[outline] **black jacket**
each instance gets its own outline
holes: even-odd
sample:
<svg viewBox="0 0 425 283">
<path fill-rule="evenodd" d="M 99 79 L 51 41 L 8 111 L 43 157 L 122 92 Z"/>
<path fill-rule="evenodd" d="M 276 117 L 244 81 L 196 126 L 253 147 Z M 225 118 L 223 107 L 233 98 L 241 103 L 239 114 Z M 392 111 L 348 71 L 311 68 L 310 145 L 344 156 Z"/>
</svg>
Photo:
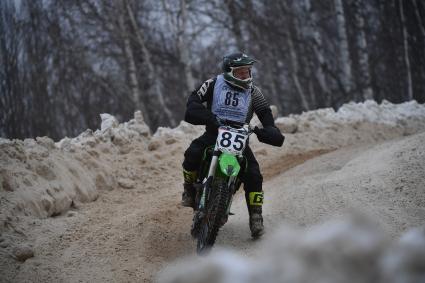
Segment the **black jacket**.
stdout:
<svg viewBox="0 0 425 283">
<path fill-rule="evenodd" d="M 195 125 L 206 125 L 206 131 L 212 134 L 216 134 L 219 125 L 215 116 L 211 111 L 214 87 L 217 78 L 213 78 L 206 81 L 200 86 L 192 92 L 188 99 L 185 115 L 185 121 Z M 284 138 L 280 131 L 275 125 L 271 110 L 269 105 L 258 87 L 254 86 L 251 89 L 251 104 L 249 108 L 246 122 L 249 123 L 255 112 L 264 127 L 261 129 L 256 128 L 255 132 L 260 142 L 262 142 L 276 146 L 283 146 Z M 203 104 L 206 103 L 206 108 Z"/>
</svg>

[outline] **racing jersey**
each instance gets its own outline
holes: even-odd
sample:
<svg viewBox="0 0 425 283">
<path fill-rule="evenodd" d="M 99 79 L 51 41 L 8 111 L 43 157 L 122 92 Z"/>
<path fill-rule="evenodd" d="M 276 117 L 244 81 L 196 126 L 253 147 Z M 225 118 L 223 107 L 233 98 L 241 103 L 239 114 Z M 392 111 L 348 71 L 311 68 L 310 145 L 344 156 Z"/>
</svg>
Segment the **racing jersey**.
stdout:
<svg viewBox="0 0 425 283">
<path fill-rule="evenodd" d="M 249 90 L 243 90 L 233 86 L 225 82 L 222 75 L 220 75 L 212 79 L 207 80 L 192 92 L 187 101 L 187 108 L 185 116 L 185 121 L 197 125 L 207 125 L 207 131 L 210 130 L 208 126 L 210 122 L 215 120 L 215 116 L 224 119 L 228 119 L 233 121 L 249 123 L 255 112 L 264 127 L 269 126 L 275 127 L 274 121 L 269 104 L 258 87 L 254 85 Z"/>
</svg>

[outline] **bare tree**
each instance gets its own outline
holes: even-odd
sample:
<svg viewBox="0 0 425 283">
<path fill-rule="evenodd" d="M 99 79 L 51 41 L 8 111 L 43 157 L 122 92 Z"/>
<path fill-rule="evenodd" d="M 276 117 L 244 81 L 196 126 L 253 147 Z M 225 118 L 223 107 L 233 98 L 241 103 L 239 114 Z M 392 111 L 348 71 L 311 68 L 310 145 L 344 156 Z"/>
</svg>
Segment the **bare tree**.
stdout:
<svg viewBox="0 0 425 283">
<path fill-rule="evenodd" d="M 195 86 L 191 68 L 191 61 L 189 53 L 190 53 L 190 49 L 188 37 L 188 23 L 187 25 L 189 15 L 188 14 L 187 4 L 187 0 L 180 0 L 180 10 L 178 20 L 178 36 L 177 38 L 179 54 L 181 65 L 183 66 L 186 85 L 186 89 L 189 91 L 193 89 Z"/>
<path fill-rule="evenodd" d="M 149 115 L 147 115 L 147 111 L 145 105 L 141 100 L 141 92 L 138 79 L 138 74 L 132 47 L 130 39 L 131 33 L 127 28 L 124 17 L 125 15 L 122 11 L 118 16 L 118 20 L 122 38 L 123 40 L 123 48 L 127 63 L 127 70 L 129 79 L 129 83 L 131 90 L 134 104 L 136 109 L 141 109 L 145 120 L 150 123 Z M 127 9 L 127 6 L 123 6 L 122 9 Z"/>
<path fill-rule="evenodd" d="M 95 129 L 99 124 L 99 113 L 108 112 L 123 120 L 129 119 L 137 108 L 142 110 L 145 120 L 154 131 L 159 126 L 174 126 L 183 117 L 185 98 L 197 83 L 218 74 L 223 55 L 239 49 L 259 60 L 254 69 L 254 80 L 269 100 L 278 106 L 284 115 L 324 106 L 337 108 L 346 101 L 372 99 L 399 102 L 413 98 L 425 103 L 425 32 L 424 25 L 425 5 L 418 0 L 398 1 L 329 0 L 325 1 L 221 0 L 172 0 L 168 1 L 140 0 L 13 1 L 5 0 L 0 3 L 0 135 L 8 137 L 33 137 L 39 135 L 48 135 L 55 138 L 77 134 L 88 127 Z"/>
<path fill-rule="evenodd" d="M 156 96 L 158 101 L 161 108 L 161 112 L 159 113 L 164 113 L 171 125 L 175 126 L 176 122 L 171 111 L 165 101 L 164 96 L 160 82 L 156 77 L 157 77 L 156 69 L 151 59 L 151 53 L 148 49 L 145 42 L 142 31 L 139 28 L 132 8 L 127 0 L 124 0 L 127 13 L 134 32 L 136 37 L 137 42 L 142 51 L 144 61 L 147 69 L 148 79 L 152 86 L 150 91 Z"/>
<path fill-rule="evenodd" d="M 189 91 L 193 90 L 195 86 L 194 79 L 192 73 L 192 60 L 190 54 L 190 48 L 189 35 L 190 37 L 189 27 L 188 23 L 189 19 L 188 9 L 189 1 L 185 0 L 179 0 L 179 5 L 173 5 L 178 7 L 178 10 L 173 10 L 170 6 L 170 2 L 163 0 L 161 3 L 165 13 L 167 16 L 169 30 L 173 30 L 173 36 L 175 39 L 176 50 L 177 50 L 179 62 L 183 69 L 183 80 L 185 83 L 185 90 L 183 94 L 182 94 L 184 98 Z"/>
<path fill-rule="evenodd" d="M 21 7 L 22 11 L 27 16 L 28 21 L 24 22 L 23 27 L 25 31 L 23 35 L 23 43 L 26 50 L 23 63 L 26 65 L 25 80 L 28 84 L 25 90 L 26 94 L 29 95 L 29 110 L 31 125 L 31 129 L 39 135 L 57 136 L 55 129 L 52 125 L 54 124 L 50 109 L 52 102 L 48 89 L 48 75 L 50 66 L 49 61 L 50 56 L 49 51 L 50 43 L 46 33 L 47 28 L 49 23 L 46 21 L 47 17 L 42 1 L 28 1 L 23 3 Z"/>
<path fill-rule="evenodd" d="M 349 45 L 347 35 L 346 26 L 346 22 L 344 8 L 342 0 L 334 0 L 335 9 L 336 15 L 336 23 L 338 38 L 339 51 L 339 55 L 341 75 L 340 74 L 344 92 L 347 94 L 351 91 L 352 85 L 352 76 L 350 56 L 349 49 Z"/>
<path fill-rule="evenodd" d="M 369 99 L 373 99 L 373 91 L 370 84 L 369 56 L 368 51 L 368 47 L 365 32 L 365 22 L 363 13 L 364 9 L 364 4 L 363 0 L 354 0 L 353 3 L 354 8 L 356 28 L 356 47 L 358 55 L 359 73 L 360 90 L 361 90 L 362 97 L 364 100 Z"/>
<path fill-rule="evenodd" d="M 317 62 L 316 66 L 315 75 L 317 79 L 320 88 L 324 96 L 331 99 L 331 92 L 328 85 L 325 68 L 327 64 L 323 50 L 323 46 L 322 37 L 317 25 L 318 25 L 317 13 L 314 9 L 313 11 L 310 0 L 304 0 L 304 5 L 305 13 L 310 16 L 307 19 L 307 37 L 314 54 Z M 330 105 L 330 102 L 327 103 Z"/>
<path fill-rule="evenodd" d="M 22 75 L 19 64 L 19 51 L 21 40 L 21 27 L 16 14 L 17 12 L 12 1 L 2 1 L 0 4 L 0 92 L 0 133 L 4 136 L 23 137 L 29 134 L 27 129 L 20 122 L 21 119 L 25 119 L 26 112 L 25 105 L 25 99 L 23 95 Z"/>
<path fill-rule="evenodd" d="M 408 34 L 406 26 L 406 22 L 404 12 L 404 7 L 403 2 L 404 1 L 400 0 L 398 1 L 399 5 L 399 11 L 401 23 L 402 32 L 403 36 L 404 58 L 404 60 L 406 67 L 406 74 L 407 78 L 406 82 L 407 86 L 407 99 L 412 101 L 413 97 L 413 92 L 412 79 L 410 63 L 409 54 Z"/>
<path fill-rule="evenodd" d="M 425 28 L 423 20 L 420 14 L 419 4 L 418 6 L 417 1 L 418 0 L 412 0 L 412 3 L 414 7 L 414 11 L 417 22 L 418 20 L 418 25 L 422 35 L 425 41 Z"/>
<path fill-rule="evenodd" d="M 241 23 L 243 19 L 243 12 L 237 0 L 225 0 L 224 3 L 229 15 L 229 21 L 230 19 L 229 27 L 235 39 L 237 49 L 241 51 L 245 50 L 245 44 L 243 39 L 242 28 Z"/>
</svg>

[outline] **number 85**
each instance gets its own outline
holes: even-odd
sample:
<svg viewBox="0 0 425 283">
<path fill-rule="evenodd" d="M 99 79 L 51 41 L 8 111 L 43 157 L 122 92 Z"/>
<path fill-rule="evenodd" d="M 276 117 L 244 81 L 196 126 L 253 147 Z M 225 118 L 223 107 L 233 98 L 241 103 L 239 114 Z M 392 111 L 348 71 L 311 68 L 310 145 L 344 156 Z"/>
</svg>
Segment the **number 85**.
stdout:
<svg viewBox="0 0 425 283">
<path fill-rule="evenodd" d="M 220 142 L 220 145 L 225 148 L 229 147 L 233 144 L 233 148 L 238 151 L 242 150 L 242 149 L 244 145 L 244 136 L 237 134 L 236 133 L 232 142 L 233 135 L 229 132 L 223 132 L 222 134 L 222 138 Z"/>
</svg>

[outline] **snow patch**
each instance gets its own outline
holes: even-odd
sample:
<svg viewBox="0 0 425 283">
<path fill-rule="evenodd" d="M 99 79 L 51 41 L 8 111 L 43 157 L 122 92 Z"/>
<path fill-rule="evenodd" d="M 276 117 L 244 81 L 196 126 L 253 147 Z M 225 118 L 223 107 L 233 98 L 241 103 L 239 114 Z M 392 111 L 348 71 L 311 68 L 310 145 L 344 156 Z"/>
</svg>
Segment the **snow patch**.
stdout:
<svg viewBox="0 0 425 283">
<path fill-rule="evenodd" d="M 100 113 L 101 121 L 101 131 L 103 131 L 103 132 L 109 129 L 118 127 L 119 123 L 117 119 L 113 116 L 107 113 L 102 113 L 101 115 Z"/>
<path fill-rule="evenodd" d="M 10 200 L 0 209 L 0 214 L 7 215 L 23 214 L 44 217 L 60 214 L 69 209 L 76 202 L 92 201 L 97 198 L 100 190 L 109 190 L 119 187 L 135 187 L 139 184 L 143 184 L 143 176 L 152 176 L 152 172 L 160 174 L 166 167 L 156 168 L 145 160 L 167 163 L 167 158 L 174 158 L 171 153 L 182 156 L 185 148 L 192 140 L 203 133 L 205 126 L 195 126 L 182 121 L 175 129 L 160 127 L 152 136 L 149 128 L 145 123 L 141 112 L 137 111 L 129 122 L 119 123 L 115 117 L 106 113 L 101 114 L 102 123 L 98 131 L 87 130 L 73 138 L 66 137 L 55 144 L 49 137 L 39 137 L 35 139 L 16 140 L 0 139 L 0 172 L 2 189 L 0 196 Z M 328 108 L 277 118 L 276 125 L 287 135 L 283 148 L 275 148 L 259 143 L 253 135 L 250 143 L 255 152 L 262 152 L 256 156 L 265 165 L 274 163 L 285 155 L 318 150 L 330 150 L 353 144 L 376 142 L 425 130 L 425 106 L 413 101 L 400 104 L 393 104 L 384 100 L 380 105 L 373 101 L 367 101 L 363 103 L 349 103 L 341 107 L 338 111 Z M 259 123 L 258 118 L 254 117 L 252 124 Z M 277 109 L 273 107 L 273 114 L 277 116 Z"/>
<path fill-rule="evenodd" d="M 383 231 L 379 230 L 376 225 L 363 216 L 351 215 L 309 228 L 302 229 L 284 226 L 270 238 L 265 240 L 257 252 L 255 258 L 247 259 L 235 251 L 226 251 L 220 250 L 214 251 L 207 257 L 192 257 L 172 264 L 161 272 L 158 277 L 158 282 L 163 283 L 185 282 L 189 283 L 202 282 L 214 283 L 241 282 L 289 282 L 293 283 L 302 282 L 387 282 L 391 283 L 406 282 L 424 282 L 425 276 L 425 265 L 423 259 L 425 255 L 425 229 L 421 228 L 408 231 L 400 240 L 390 241 Z"/>
</svg>

